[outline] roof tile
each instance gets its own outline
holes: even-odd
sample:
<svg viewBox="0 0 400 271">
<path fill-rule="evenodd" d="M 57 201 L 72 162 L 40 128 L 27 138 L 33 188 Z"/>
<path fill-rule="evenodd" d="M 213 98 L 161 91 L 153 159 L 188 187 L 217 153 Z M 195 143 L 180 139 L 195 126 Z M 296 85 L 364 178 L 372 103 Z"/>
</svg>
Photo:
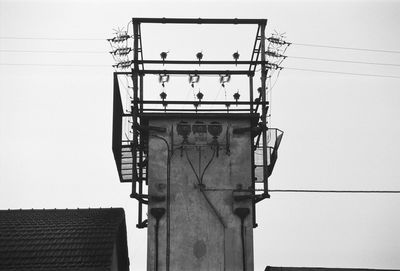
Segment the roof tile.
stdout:
<svg viewBox="0 0 400 271">
<path fill-rule="evenodd" d="M 114 208 L 112 209 L 45 210 L 0 210 L 0 270 L 31 270 L 35 271 L 48 270 L 89 270 L 94 267 L 98 270 L 109 270 L 111 265 L 113 249 L 121 224 L 125 229 L 125 216 L 123 208 Z"/>
</svg>

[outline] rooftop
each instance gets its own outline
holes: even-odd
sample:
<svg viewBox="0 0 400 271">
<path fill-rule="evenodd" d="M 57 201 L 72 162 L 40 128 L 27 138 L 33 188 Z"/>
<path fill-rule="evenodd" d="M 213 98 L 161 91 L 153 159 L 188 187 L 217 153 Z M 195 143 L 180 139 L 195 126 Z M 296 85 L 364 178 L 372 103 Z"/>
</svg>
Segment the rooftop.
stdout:
<svg viewBox="0 0 400 271">
<path fill-rule="evenodd" d="M 117 251 L 119 270 L 129 270 L 129 264 L 126 239 L 125 213 L 122 208 L 114 209 L 57 209 L 51 210 L 47 209 L 41 210 L 0 210 L 0 270 L 110 270 L 113 259 L 114 245 Z"/>
</svg>

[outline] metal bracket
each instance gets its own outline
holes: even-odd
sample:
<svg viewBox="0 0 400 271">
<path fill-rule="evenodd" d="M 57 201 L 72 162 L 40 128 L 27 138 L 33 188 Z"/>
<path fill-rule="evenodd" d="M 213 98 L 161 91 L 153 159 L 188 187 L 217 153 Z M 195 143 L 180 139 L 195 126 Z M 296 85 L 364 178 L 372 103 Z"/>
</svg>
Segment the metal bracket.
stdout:
<svg viewBox="0 0 400 271">
<path fill-rule="evenodd" d="M 133 125 L 135 129 L 139 130 L 141 132 L 147 132 L 154 131 L 164 133 L 168 130 L 164 127 L 152 126 L 139 125 L 141 124 L 134 123 Z"/>
</svg>

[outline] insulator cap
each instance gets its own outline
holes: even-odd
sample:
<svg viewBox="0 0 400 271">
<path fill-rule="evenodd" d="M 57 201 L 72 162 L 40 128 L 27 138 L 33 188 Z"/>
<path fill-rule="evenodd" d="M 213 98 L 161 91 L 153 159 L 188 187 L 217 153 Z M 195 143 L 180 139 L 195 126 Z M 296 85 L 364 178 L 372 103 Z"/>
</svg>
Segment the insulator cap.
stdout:
<svg viewBox="0 0 400 271">
<path fill-rule="evenodd" d="M 199 100 L 202 100 L 204 96 L 204 94 L 199 91 L 196 96 Z"/>
<path fill-rule="evenodd" d="M 161 52 L 160 55 L 161 59 L 164 60 L 167 58 L 167 54 L 169 53 L 165 52 Z"/>
<path fill-rule="evenodd" d="M 240 96 L 239 92 L 236 92 L 233 96 L 236 101 L 238 101 L 240 97 Z"/>
<path fill-rule="evenodd" d="M 196 57 L 199 61 L 202 60 L 203 56 L 203 53 L 202 52 L 198 52 L 196 55 Z"/>
<path fill-rule="evenodd" d="M 166 99 L 167 95 L 164 91 L 160 93 L 160 96 L 163 101 Z"/>
</svg>

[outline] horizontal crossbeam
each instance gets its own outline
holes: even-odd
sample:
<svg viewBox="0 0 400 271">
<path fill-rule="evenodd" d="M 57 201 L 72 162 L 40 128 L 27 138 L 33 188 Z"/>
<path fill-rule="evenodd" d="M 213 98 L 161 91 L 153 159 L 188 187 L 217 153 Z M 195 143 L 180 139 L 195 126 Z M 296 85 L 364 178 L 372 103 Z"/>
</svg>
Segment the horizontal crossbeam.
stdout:
<svg viewBox="0 0 400 271">
<path fill-rule="evenodd" d="M 201 18 L 132 18 L 133 23 L 150 23 L 173 24 L 266 24 L 268 19 L 240 19 L 236 18 L 230 19 L 224 19 L 218 18 L 220 19 L 206 18 L 207 19 Z"/>
</svg>

